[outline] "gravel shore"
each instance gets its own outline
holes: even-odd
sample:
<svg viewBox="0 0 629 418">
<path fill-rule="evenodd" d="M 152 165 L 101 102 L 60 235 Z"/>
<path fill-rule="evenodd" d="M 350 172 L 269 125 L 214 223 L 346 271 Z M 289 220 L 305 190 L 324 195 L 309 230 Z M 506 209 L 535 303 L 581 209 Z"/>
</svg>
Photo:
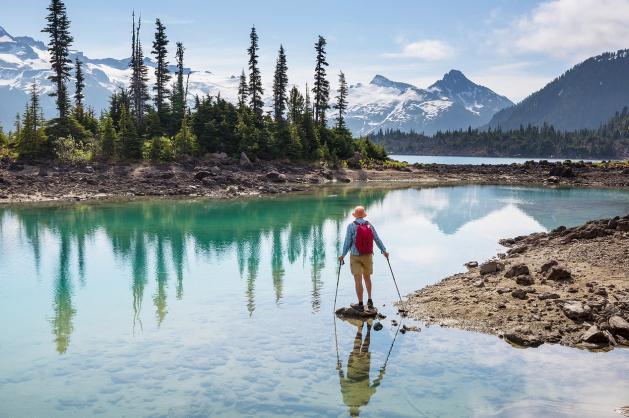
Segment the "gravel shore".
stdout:
<svg viewBox="0 0 629 418">
<path fill-rule="evenodd" d="M 507 251 L 480 265 L 474 261 L 467 263 L 468 271 L 450 277 L 407 296 L 406 308 L 410 317 L 431 324 L 454 327 L 497 335 L 514 345 L 532 347 L 547 343 L 557 343 L 573 347 L 601 350 L 609 350 L 629 343 L 629 215 L 610 219 L 595 220 L 574 228 L 559 227 L 549 233 L 539 233 L 501 240 Z"/>
<path fill-rule="evenodd" d="M 374 166 L 365 169 L 353 168 L 333 170 L 312 164 L 295 164 L 283 162 L 250 162 L 223 157 L 209 160 L 167 164 L 127 163 L 100 163 L 73 165 L 42 163 L 37 164 L 0 160 L 0 203 L 47 201 L 122 199 L 140 197 L 179 196 L 221 198 L 262 195 L 305 191 L 317 185 L 354 183 L 361 184 L 367 183 L 401 185 L 447 185 L 470 184 L 526 185 L 597 187 L 629 187 L 629 168 L 625 165 L 595 165 L 587 163 L 550 163 L 546 162 L 504 165 L 412 165 L 389 168 Z"/>
</svg>

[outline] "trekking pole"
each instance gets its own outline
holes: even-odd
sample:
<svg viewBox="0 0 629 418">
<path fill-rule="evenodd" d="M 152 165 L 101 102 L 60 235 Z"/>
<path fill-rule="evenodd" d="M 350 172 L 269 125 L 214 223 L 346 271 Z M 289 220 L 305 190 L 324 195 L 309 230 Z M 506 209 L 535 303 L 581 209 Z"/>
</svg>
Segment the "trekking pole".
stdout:
<svg viewBox="0 0 629 418">
<path fill-rule="evenodd" d="M 339 265 L 338 269 L 336 286 L 334 302 L 334 311 L 336 314 L 336 304 L 337 300 L 338 288 L 339 284 L 341 267 L 343 264 L 343 262 L 339 260 Z"/>
<path fill-rule="evenodd" d="M 400 303 L 403 307 L 402 311 L 406 312 L 405 305 L 402 300 L 400 292 L 394 275 L 388 256 L 387 258 L 387 262 L 392 276 L 396 289 L 400 302 Z M 399 308 L 398 311 L 400 311 Z"/>
</svg>

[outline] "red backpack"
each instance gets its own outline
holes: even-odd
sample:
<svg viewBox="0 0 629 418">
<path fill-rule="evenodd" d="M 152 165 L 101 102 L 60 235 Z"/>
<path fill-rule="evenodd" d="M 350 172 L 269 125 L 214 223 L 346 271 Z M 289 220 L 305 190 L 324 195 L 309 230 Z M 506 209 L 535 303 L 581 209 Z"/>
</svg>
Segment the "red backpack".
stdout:
<svg viewBox="0 0 629 418">
<path fill-rule="evenodd" d="M 358 251 L 361 255 L 366 254 L 373 254 L 373 246 L 374 236 L 373 231 L 369 222 L 360 223 L 354 222 L 357 227 L 355 240 L 355 244 Z"/>
</svg>

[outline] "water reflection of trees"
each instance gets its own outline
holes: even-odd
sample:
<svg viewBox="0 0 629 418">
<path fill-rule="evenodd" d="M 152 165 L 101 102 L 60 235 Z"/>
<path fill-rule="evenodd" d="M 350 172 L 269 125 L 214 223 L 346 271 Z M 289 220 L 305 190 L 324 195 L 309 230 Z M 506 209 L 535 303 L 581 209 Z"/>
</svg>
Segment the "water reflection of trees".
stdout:
<svg viewBox="0 0 629 418">
<path fill-rule="evenodd" d="M 383 199 L 385 192 L 374 190 L 343 190 L 334 199 L 325 193 L 314 196 L 302 196 L 277 199 L 243 200 L 227 202 L 191 201 L 162 201 L 46 207 L 30 207 L 0 208 L 0 225 L 7 216 L 17 219 L 22 234 L 29 244 L 39 272 L 44 236 L 51 235 L 59 245 L 58 265 L 55 282 L 51 323 L 58 353 L 65 353 L 69 345 L 76 310 L 72 301 L 74 290 L 72 271 L 77 271 L 79 286 L 85 282 L 85 244 L 99 232 L 103 233 L 111 245 L 114 257 L 130 267 L 133 317 L 133 326 L 142 326 L 140 315 L 149 278 L 149 263 L 153 263 L 155 290 L 152 299 L 157 323 L 161 324 L 168 312 L 167 290 L 169 285 L 169 271 L 174 271 L 176 278 L 175 286 L 177 299 L 184 296 L 184 275 L 187 253 L 192 251 L 209 259 L 219 259 L 234 251 L 240 275 L 245 281 L 245 305 L 251 315 L 255 309 L 255 285 L 259 275 L 262 251 L 270 256 L 272 281 L 276 304 L 283 298 L 285 263 L 294 264 L 300 259 L 309 264 L 311 272 L 311 304 L 314 311 L 320 308 L 321 274 L 325 267 L 326 249 L 324 226 L 326 221 L 333 221 L 338 234 L 343 232 L 342 220 L 347 217 L 352 205 L 359 203 L 369 206 Z M 267 241 L 271 248 L 262 248 Z M 341 246 L 337 239 L 335 247 Z"/>
</svg>

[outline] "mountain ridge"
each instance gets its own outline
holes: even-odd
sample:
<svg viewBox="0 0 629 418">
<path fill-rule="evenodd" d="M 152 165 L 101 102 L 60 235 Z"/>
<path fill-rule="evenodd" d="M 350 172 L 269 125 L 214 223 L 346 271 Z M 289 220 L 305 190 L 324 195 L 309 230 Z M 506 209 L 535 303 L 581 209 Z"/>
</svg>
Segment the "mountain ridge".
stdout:
<svg viewBox="0 0 629 418">
<path fill-rule="evenodd" d="M 495 112 L 514 104 L 508 98 L 497 94 L 488 88 L 474 83 L 465 76 L 461 71 L 453 69 L 426 89 L 419 88 L 411 84 L 391 80 L 380 74 L 376 75 L 368 85 L 359 84 L 350 87 L 347 123 L 350 129 L 357 135 L 367 135 L 382 129 L 399 129 L 403 131 L 414 131 L 429 134 L 442 130 L 462 129 L 470 126 L 477 127 L 487 123 Z"/>
<path fill-rule="evenodd" d="M 595 128 L 604 123 L 618 111 L 629 104 L 629 85 L 626 75 L 629 70 L 629 48 L 613 52 L 608 52 L 589 58 L 574 66 L 517 104 L 497 112 L 485 127 L 517 130 L 521 125 L 541 126 L 547 123 L 560 130 L 569 131 L 586 128 Z"/>
</svg>

